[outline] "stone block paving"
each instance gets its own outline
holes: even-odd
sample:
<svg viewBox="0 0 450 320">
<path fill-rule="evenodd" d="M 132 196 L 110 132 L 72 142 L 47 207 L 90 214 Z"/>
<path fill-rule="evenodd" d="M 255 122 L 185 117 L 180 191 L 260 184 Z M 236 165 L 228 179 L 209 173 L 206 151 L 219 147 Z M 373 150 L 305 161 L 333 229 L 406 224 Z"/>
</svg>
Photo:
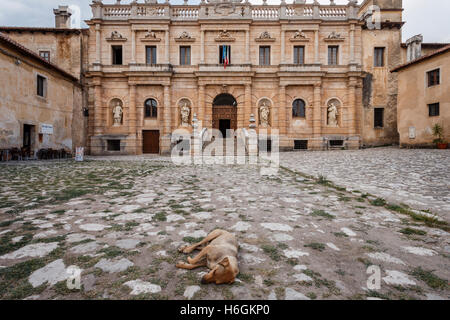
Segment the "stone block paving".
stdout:
<svg viewBox="0 0 450 320">
<path fill-rule="evenodd" d="M 431 227 L 404 214 L 371 204 L 372 197 L 322 184 L 289 170 L 281 169 L 275 176 L 261 176 L 259 167 L 250 165 L 174 166 L 169 158 L 153 157 L 116 157 L 84 162 L 60 161 L 0 164 L 0 298 L 5 299 L 413 299 L 448 299 L 450 295 L 448 284 L 450 265 L 450 247 L 447 224 Z M 239 257 L 240 275 L 233 285 L 202 285 L 199 281 L 208 269 L 181 270 L 174 267 L 177 261 L 187 258 L 176 249 L 181 246 L 199 240 L 218 227 L 235 233 L 240 244 Z M 367 290 L 367 268 L 371 265 L 380 266 L 381 289 Z M 69 289 L 66 284 L 68 266 L 81 268 L 81 290 Z"/>
<path fill-rule="evenodd" d="M 373 194 L 399 204 L 403 203 L 415 209 L 428 210 L 440 216 L 448 221 L 450 217 L 450 150 L 435 150 L 401 149 L 394 147 L 386 147 L 361 150 L 347 151 L 300 152 L 280 153 L 281 164 L 291 169 L 303 172 L 317 177 L 321 175 L 332 181 L 337 185 Z"/>
</svg>

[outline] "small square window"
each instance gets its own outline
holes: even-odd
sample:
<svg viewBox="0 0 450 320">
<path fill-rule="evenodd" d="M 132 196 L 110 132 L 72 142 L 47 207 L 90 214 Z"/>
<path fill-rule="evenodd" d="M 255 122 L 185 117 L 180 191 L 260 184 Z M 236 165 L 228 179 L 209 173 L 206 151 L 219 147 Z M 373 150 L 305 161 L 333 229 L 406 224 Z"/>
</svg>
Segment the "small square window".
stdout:
<svg viewBox="0 0 450 320">
<path fill-rule="evenodd" d="M 107 150 L 110 151 L 120 151 L 120 140 L 107 140 Z"/>
<path fill-rule="evenodd" d="M 50 62 L 50 51 L 39 51 L 39 56 L 48 62 Z"/>
<path fill-rule="evenodd" d="M 429 112 L 429 116 L 431 117 L 435 116 L 439 116 L 440 114 L 440 104 L 438 103 L 434 103 L 432 104 L 428 104 Z"/>
<path fill-rule="evenodd" d="M 427 72 L 428 87 L 429 87 L 441 84 L 440 83 L 440 69 L 437 69 Z"/>
</svg>

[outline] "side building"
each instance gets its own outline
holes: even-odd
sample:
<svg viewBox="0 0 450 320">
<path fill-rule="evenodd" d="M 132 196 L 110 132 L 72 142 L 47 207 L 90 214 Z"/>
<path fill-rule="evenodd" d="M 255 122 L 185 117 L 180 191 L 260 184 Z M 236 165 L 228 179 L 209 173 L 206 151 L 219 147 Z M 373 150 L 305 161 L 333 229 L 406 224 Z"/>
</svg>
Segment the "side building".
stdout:
<svg viewBox="0 0 450 320">
<path fill-rule="evenodd" d="M 14 148 L 21 149 L 25 154 L 33 156 L 39 149 L 45 149 L 49 148 L 58 150 L 62 149 L 73 151 L 73 147 L 83 142 L 75 140 L 73 132 L 77 130 L 73 117 L 74 110 L 81 110 L 82 88 L 78 78 L 23 46 L 0 31 L 0 144 L 0 149 L 10 149 Z"/>
<path fill-rule="evenodd" d="M 398 129 L 400 136 L 400 146 L 405 147 L 425 147 L 432 146 L 435 138 L 432 134 L 432 127 L 436 124 L 442 125 L 444 132 L 444 138 L 448 143 L 450 140 L 450 45 L 447 46 L 423 56 L 420 56 L 408 62 L 393 69 L 392 72 L 398 74 L 399 87 L 398 90 L 398 112 L 397 117 Z"/>
</svg>

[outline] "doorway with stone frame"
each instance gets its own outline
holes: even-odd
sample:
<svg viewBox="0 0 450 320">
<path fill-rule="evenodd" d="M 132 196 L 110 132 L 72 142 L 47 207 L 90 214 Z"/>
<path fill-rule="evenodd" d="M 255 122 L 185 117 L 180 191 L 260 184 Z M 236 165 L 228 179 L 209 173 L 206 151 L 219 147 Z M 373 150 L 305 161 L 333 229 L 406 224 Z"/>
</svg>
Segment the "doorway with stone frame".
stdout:
<svg viewBox="0 0 450 320">
<path fill-rule="evenodd" d="M 215 97 L 212 106 L 212 128 L 216 129 L 221 131 L 223 138 L 227 138 L 227 130 L 231 129 L 235 131 L 237 130 L 237 103 L 235 98 L 230 94 L 226 93 L 222 93 Z"/>
</svg>

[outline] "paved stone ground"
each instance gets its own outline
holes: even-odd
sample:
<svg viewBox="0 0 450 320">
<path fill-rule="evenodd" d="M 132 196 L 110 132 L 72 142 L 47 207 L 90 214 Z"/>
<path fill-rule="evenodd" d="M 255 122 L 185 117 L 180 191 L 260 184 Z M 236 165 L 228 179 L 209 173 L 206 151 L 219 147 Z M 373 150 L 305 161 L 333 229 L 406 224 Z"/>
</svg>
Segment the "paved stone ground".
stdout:
<svg viewBox="0 0 450 320">
<path fill-rule="evenodd" d="M 447 224 L 429 220 L 413 219 L 405 208 L 391 207 L 362 192 L 348 191 L 325 182 L 307 178 L 291 170 L 281 169 L 276 176 L 261 176 L 257 166 L 174 166 L 168 158 L 154 157 L 128 158 L 124 161 L 104 160 L 83 162 L 57 161 L 0 164 L 0 298 L 8 299 L 241 299 L 450 299 L 448 281 L 450 274 L 450 243 Z M 236 233 L 240 244 L 239 259 L 241 274 L 234 285 L 200 285 L 200 279 L 207 269 L 183 270 L 175 268 L 176 261 L 187 259 L 176 250 L 181 245 L 195 241 L 216 228 L 222 228 Z M 81 290 L 69 290 L 66 285 L 66 268 L 73 265 L 82 268 Z M 381 290 L 367 290 L 368 265 L 378 265 L 381 269 Z M 286 156 L 302 159 L 306 154 L 295 153 Z"/>
<path fill-rule="evenodd" d="M 291 153 L 280 153 L 281 164 L 292 169 L 313 175 L 317 177 L 321 175 L 337 184 L 352 190 L 358 190 L 372 194 L 397 203 L 402 203 L 417 209 L 427 210 L 440 215 L 448 221 L 450 217 L 450 150 L 425 150 L 401 149 L 393 147 L 349 151 L 301 152 Z"/>
</svg>

